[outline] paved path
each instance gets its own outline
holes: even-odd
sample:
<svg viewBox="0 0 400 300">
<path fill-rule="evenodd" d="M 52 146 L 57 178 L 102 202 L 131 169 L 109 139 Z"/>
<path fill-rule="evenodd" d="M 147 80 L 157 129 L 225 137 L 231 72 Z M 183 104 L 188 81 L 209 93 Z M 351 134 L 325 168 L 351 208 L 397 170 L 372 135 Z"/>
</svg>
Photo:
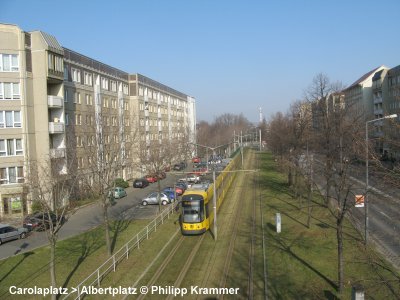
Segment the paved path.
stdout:
<svg viewBox="0 0 400 300">
<path fill-rule="evenodd" d="M 159 206 L 155 205 L 141 206 L 141 199 L 151 192 L 156 191 L 158 187 L 156 182 L 143 189 L 135 189 L 131 187 L 127 188 L 127 197 L 116 200 L 116 204 L 109 209 L 109 217 L 114 220 L 123 219 L 152 219 L 156 214 Z M 67 217 L 67 221 L 60 230 L 59 235 L 59 240 L 65 239 L 87 231 L 100 225 L 103 223 L 103 217 L 102 209 L 99 202 L 94 203 L 78 209 Z M 34 250 L 34 249 L 48 244 L 47 236 L 45 232 L 37 232 L 33 231 L 26 239 L 7 242 L 0 246 L 0 260 L 20 253 Z M 166 179 L 161 181 L 161 188 L 173 185 L 177 178 L 183 177 L 175 174 L 168 174 Z"/>
</svg>

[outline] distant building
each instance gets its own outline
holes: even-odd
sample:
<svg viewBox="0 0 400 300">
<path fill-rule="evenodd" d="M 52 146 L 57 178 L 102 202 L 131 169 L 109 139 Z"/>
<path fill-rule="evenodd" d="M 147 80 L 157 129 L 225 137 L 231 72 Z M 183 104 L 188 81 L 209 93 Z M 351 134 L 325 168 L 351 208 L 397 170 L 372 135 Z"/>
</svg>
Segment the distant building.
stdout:
<svg viewBox="0 0 400 300">
<path fill-rule="evenodd" d="M 387 75 L 388 97 L 386 102 L 384 106 L 386 111 L 389 115 L 393 114 L 397 114 L 399 121 L 400 117 L 400 65 L 388 70 Z M 391 148 L 388 151 L 388 158 L 394 160 L 400 161 L 400 144 L 399 140 L 400 134 L 400 126 L 397 121 L 397 126 L 392 126 L 391 134 L 390 138 L 391 138 L 397 142 L 391 144 Z"/>
<path fill-rule="evenodd" d="M 372 119 L 374 114 L 373 107 L 372 102 L 373 104 L 373 97 L 372 84 L 373 86 L 372 78 L 374 77 L 375 73 L 384 69 L 389 69 L 385 66 L 381 66 L 374 69 L 365 74 L 348 87 L 342 91 L 345 96 L 346 102 L 350 102 L 355 104 L 358 108 L 358 110 L 364 112 L 365 120 Z"/>
</svg>

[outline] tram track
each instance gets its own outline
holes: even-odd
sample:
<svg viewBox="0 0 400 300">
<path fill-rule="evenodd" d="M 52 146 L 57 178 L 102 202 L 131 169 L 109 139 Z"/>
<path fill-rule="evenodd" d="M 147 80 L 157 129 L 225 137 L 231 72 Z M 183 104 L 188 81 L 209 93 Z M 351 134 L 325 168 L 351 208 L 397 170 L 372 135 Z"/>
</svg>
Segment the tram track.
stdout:
<svg viewBox="0 0 400 300">
<path fill-rule="evenodd" d="M 223 269 L 220 275 L 220 279 L 218 285 L 219 288 L 229 288 L 229 278 L 231 282 L 233 276 L 232 261 L 235 261 L 235 256 L 239 255 L 235 251 L 240 253 L 242 251 L 243 243 L 237 243 L 238 235 L 243 239 L 244 224 L 249 224 L 249 238 L 247 252 L 247 288 L 243 288 L 241 296 L 243 298 L 252 299 L 254 294 L 253 292 L 254 288 L 253 284 L 254 272 L 255 243 L 256 237 L 256 189 L 253 187 L 252 199 L 245 207 L 243 204 L 243 198 L 252 182 L 255 184 L 256 175 L 252 176 L 248 176 L 248 174 L 241 173 L 236 179 L 237 183 L 231 195 L 230 203 L 234 208 L 233 213 L 227 215 L 229 218 L 229 222 L 224 227 L 229 240 L 223 265 Z M 254 164 L 254 154 L 252 151 L 251 154 L 246 156 L 245 165 L 247 169 Z M 208 285 L 209 277 L 202 285 Z M 224 299 L 224 295 L 220 295 L 217 299 Z M 211 271 L 210 271 L 206 273 L 210 277 Z M 227 209 L 226 204 L 222 209 Z M 247 293 L 245 296 L 243 292 Z M 201 299 L 199 296 L 197 299 Z"/>
<path fill-rule="evenodd" d="M 162 260 L 154 259 L 153 265 L 146 270 L 135 283 L 134 286 L 144 285 L 148 287 L 157 286 L 161 288 L 185 288 L 189 290 L 192 285 L 202 288 L 216 288 L 220 290 L 238 288 L 239 294 L 235 294 L 235 299 L 254 299 L 261 295 L 262 291 L 258 289 L 259 279 L 255 274 L 260 271 L 258 257 L 259 251 L 257 243 L 258 239 L 257 226 L 257 198 L 258 183 L 256 171 L 249 176 L 248 171 L 257 166 L 256 155 L 253 151 L 249 151 L 245 156 L 243 169 L 246 171 L 238 170 L 233 183 L 227 193 L 218 213 L 219 232 L 217 242 L 212 235 L 212 229 L 201 236 L 185 236 L 175 237 L 174 243 L 165 248 Z M 149 294 L 141 295 L 134 299 L 172 299 L 175 295 L 169 294 Z M 193 295 L 184 296 L 188 299 L 206 299 L 205 295 Z M 224 299 L 224 294 L 220 293 L 215 299 Z M 231 299 L 233 295 L 228 295 L 225 299 Z"/>
<path fill-rule="evenodd" d="M 191 266 L 204 239 L 205 235 L 197 237 L 193 237 L 181 236 L 174 246 L 160 264 L 154 272 L 152 278 L 144 285 L 148 287 L 155 286 L 171 286 L 175 288 L 180 287 Z M 167 271 L 168 267 L 172 264 L 173 260 L 178 260 L 181 258 L 181 254 L 183 250 L 188 248 L 189 246 L 192 250 L 185 261 L 184 265 L 180 267 L 180 271 L 174 282 L 166 282 L 162 276 Z M 154 297 L 154 295 L 148 294 L 142 294 L 136 299 L 140 300 Z M 171 294 L 169 295 L 165 295 L 165 299 L 172 299 L 175 297 Z M 193 242 L 193 239 L 196 239 L 195 245 L 191 248 L 189 243 Z"/>
</svg>

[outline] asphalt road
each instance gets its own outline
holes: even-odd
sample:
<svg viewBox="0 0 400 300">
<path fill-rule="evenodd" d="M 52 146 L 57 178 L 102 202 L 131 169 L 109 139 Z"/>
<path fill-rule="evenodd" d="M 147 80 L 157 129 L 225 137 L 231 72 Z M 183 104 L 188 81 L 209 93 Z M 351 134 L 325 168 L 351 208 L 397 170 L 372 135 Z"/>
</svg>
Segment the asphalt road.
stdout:
<svg viewBox="0 0 400 300">
<path fill-rule="evenodd" d="M 111 220 L 148 219 L 153 219 L 158 211 L 158 205 L 141 206 L 141 199 L 153 191 L 157 191 L 158 187 L 156 182 L 143 189 L 135 189 L 131 187 L 127 188 L 127 196 L 116 200 L 116 204 L 109 209 L 109 216 Z M 74 212 L 67 216 L 67 221 L 59 231 L 59 240 L 65 239 L 87 231 L 103 223 L 102 210 L 100 204 L 97 202 L 78 209 Z M 34 249 L 48 244 L 48 240 L 45 232 L 38 232 L 34 231 L 25 239 L 11 241 L 3 243 L 0 247 L 0 260 L 17 254 L 34 250 Z M 183 174 L 175 174 L 169 173 L 165 179 L 161 181 L 161 189 L 169 186 L 173 186 L 177 179 L 185 176 Z"/>
<path fill-rule="evenodd" d="M 388 260 L 399 269 L 400 266 L 400 189 L 375 176 L 372 172 L 369 175 L 369 189 L 368 198 L 369 210 L 368 214 L 369 218 L 368 227 L 369 236 L 368 243 L 374 243 L 378 250 L 383 253 Z M 353 190 L 356 194 L 365 195 L 365 166 L 359 165 L 352 165 L 349 171 L 350 179 L 353 184 Z M 364 236 L 365 228 L 365 208 L 352 207 L 351 212 L 351 218 Z M 322 172 L 320 166 L 315 163 L 314 172 Z M 322 173 L 318 173 L 321 182 L 321 186 L 324 185 Z"/>
</svg>

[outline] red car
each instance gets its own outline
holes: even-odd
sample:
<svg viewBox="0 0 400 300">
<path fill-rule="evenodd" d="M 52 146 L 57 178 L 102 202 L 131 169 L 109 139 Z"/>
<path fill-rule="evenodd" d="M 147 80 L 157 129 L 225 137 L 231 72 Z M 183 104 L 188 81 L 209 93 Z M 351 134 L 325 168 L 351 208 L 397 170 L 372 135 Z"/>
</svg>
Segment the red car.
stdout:
<svg viewBox="0 0 400 300">
<path fill-rule="evenodd" d="M 153 183 L 158 181 L 158 180 L 157 176 L 153 175 L 147 175 L 144 177 L 148 182 Z"/>
<path fill-rule="evenodd" d="M 192 163 L 200 163 L 201 161 L 202 160 L 198 157 L 194 157 L 193 159 L 192 157 Z"/>
<path fill-rule="evenodd" d="M 182 195 L 184 192 L 183 188 L 176 186 L 175 187 L 175 191 L 178 196 Z M 174 192 L 174 188 L 172 187 L 167 187 L 162 190 L 165 192 Z"/>
</svg>

